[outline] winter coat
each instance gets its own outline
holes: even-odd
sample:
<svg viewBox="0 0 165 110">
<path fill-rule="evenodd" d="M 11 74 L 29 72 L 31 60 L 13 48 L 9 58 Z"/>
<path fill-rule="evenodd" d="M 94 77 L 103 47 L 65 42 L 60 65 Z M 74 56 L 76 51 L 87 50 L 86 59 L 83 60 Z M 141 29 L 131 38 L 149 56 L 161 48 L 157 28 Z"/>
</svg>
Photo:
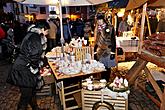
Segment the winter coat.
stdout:
<svg viewBox="0 0 165 110">
<path fill-rule="evenodd" d="M 48 38 L 51 39 L 56 39 L 57 30 L 57 26 L 52 22 L 54 21 L 50 21 L 49 24 L 50 27 L 49 32 Z"/>
<path fill-rule="evenodd" d="M 163 19 L 161 19 L 158 23 L 157 28 L 157 32 L 165 32 L 165 18 Z"/>
<path fill-rule="evenodd" d="M 32 73 L 30 69 L 31 68 L 35 69 L 39 68 L 39 64 L 41 60 L 41 56 L 43 52 L 43 47 L 41 41 L 42 43 L 41 35 L 36 30 L 34 31 L 28 32 L 28 33 L 25 37 L 21 45 L 20 49 L 20 53 L 13 66 L 11 71 L 8 76 L 7 82 L 14 85 L 22 87 L 35 87 L 37 83 L 37 75 Z"/>
<path fill-rule="evenodd" d="M 97 31 L 96 43 L 98 47 L 97 48 L 97 59 L 101 62 L 102 62 L 108 69 L 111 64 L 110 60 L 111 52 L 114 52 L 115 54 L 116 46 L 116 41 L 114 31 L 114 29 L 112 25 L 108 25 L 108 27 L 106 24 L 106 27 L 100 31 Z"/>
</svg>

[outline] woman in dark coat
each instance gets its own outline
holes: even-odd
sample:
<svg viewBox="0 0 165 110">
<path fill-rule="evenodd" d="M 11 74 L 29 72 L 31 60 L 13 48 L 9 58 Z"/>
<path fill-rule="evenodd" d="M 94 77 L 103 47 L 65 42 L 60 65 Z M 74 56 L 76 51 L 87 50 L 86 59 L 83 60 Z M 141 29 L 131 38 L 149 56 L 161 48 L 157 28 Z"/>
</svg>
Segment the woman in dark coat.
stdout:
<svg viewBox="0 0 165 110">
<path fill-rule="evenodd" d="M 108 71 L 102 74 L 102 78 L 107 79 L 105 80 L 109 81 L 110 75 L 110 70 L 111 66 L 113 66 L 116 64 L 111 64 L 116 62 L 112 62 L 112 60 L 114 61 L 115 56 L 116 44 L 115 34 L 114 27 L 110 24 L 107 23 L 105 19 L 103 14 L 101 13 L 100 12 L 97 16 L 97 23 L 95 29 L 95 34 L 96 32 L 95 38 L 96 36 L 97 53 L 97 60 L 98 60 L 103 63 L 107 70 Z"/>
<path fill-rule="evenodd" d="M 10 73 L 7 80 L 8 83 L 18 86 L 20 89 L 21 95 L 17 110 L 26 110 L 29 103 L 31 105 L 32 109 L 33 110 L 38 110 L 38 108 L 36 100 L 36 95 L 35 93 L 37 85 L 37 81 L 38 79 L 37 74 L 39 74 L 39 68 L 41 64 L 43 52 L 45 51 L 46 47 L 46 39 L 45 35 L 49 34 L 48 33 L 49 25 L 45 22 L 40 22 L 35 25 L 31 26 L 27 34 L 23 40 L 20 49 L 20 53 L 14 64 Z"/>
</svg>

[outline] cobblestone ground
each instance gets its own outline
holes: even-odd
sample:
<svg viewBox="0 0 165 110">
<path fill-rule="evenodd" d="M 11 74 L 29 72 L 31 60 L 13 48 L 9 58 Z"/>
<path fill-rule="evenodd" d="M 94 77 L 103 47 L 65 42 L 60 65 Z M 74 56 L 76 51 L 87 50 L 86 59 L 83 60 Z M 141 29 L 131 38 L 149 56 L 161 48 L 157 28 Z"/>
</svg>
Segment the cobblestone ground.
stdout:
<svg viewBox="0 0 165 110">
<path fill-rule="evenodd" d="M 9 69 L 10 71 L 11 65 L 5 61 L 0 61 L 0 110 L 16 110 L 17 104 L 19 100 L 20 95 L 19 93 L 19 89 L 17 87 L 13 86 L 10 85 L 6 83 L 6 79 Z M 136 89 L 132 88 L 129 97 L 129 110 L 159 110 L 159 109 L 151 100 L 147 98 L 143 92 L 139 89 Z M 54 98 L 54 96 L 41 96 L 37 98 L 37 102 L 39 106 L 42 110 L 62 110 L 59 105 L 59 100 L 58 98 Z M 31 110 L 30 106 L 28 110 Z"/>
</svg>

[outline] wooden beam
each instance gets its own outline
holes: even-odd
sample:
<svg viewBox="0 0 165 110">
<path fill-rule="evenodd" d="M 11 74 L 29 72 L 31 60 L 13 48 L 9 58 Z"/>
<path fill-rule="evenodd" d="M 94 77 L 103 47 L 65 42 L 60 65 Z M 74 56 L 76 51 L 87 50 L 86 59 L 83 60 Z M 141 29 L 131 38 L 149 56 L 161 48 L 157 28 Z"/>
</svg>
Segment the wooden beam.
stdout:
<svg viewBox="0 0 165 110">
<path fill-rule="evenodd" d="M 145 73 L 147 73 L 148 77 L 148 79 L 152 85 L 158 96 L 161 102 L 162 102 L 163 98 L 162 96 L 162 92 L 160 88 L 151 74 L 148 68 L 146 66 L 144 69 Z"/>
<path fill-rule="evenodd" d="M 137 53 L 141 53 L 142 48 L 143 44 L 144 36 L 144 30 L 145 18 L 147 6 L 147 1 L 143 6 L 142 18 L 141 23 L 140 37 L 140 38 L 139 42 L 140 40 L 139 47 L 139 52 Z"/>
<path fill-rule="evenodd" d="M 127 80 L 128 78 L 129 85 L 135 84 L 134 83 L 139 74 L 145 67 L 148 62 L 142 59 L 138 58 L 136 62 L 131 68 L 128 72 L 126 76 Z"/>
<path fill-rule="evenodd" d="M 143 49 L 141 54 L 138 54 L 138 57 L 144 60 L 155 64 L 160 67 L 165 68 L 165 58 L 162 58 L 151 53 L 147 51 L 144 50 Z"/>
<path fill-rule="evenodd" d="M 162 98 L 160 110 L 165 110 L 165 85 L 164 87 L 164 91 L 162 95 Z"/>
</svg>

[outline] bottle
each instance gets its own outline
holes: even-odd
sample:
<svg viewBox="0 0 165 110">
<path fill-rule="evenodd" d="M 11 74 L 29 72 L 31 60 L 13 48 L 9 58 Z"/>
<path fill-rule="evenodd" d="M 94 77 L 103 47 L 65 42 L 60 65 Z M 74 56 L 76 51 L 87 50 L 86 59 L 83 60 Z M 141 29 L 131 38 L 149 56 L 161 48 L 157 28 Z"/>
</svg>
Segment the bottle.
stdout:
<svg viewBox="0 0 165 110">
<path fill-rule="evenodd" d="M 75 62 L 75 56 L 73 52 L 73 50 L 70 54 L 71 61 L 72 63 Z"/>
<path fill-rule="evenodd" d="M 78 41 L 78 47 L 82 47 L 82 40 L 79 36 Z"/>
<path fill-rule="evenodd" d="M 82 41 L 82 47 L 85 47 L 84 38 L 83 36 Z"/>
</svg>

